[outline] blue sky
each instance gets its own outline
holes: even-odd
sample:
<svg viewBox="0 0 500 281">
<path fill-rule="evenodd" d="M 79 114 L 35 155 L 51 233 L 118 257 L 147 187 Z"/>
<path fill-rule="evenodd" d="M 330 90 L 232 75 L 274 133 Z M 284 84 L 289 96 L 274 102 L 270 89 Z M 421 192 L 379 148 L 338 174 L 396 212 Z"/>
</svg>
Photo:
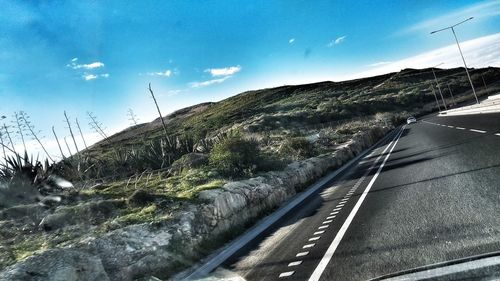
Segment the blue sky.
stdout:
<svg viewBox="0 0 500 281">
<path fill-rule="evenodd" d="M 457 53 L 450 52 L 453 58 L 435 56 L 438 50 L 454 43 L 451 33 L 428 35 L 431 31 L 473 15 L 475 19 L 457 28 L 461 41 L 470 41 L 468 55 L 474 58 L 471 66 L 499 65 L 498 57 L 484 61 L 484 54 L 476 50 L 499 50 L 500 1 L 271 1 L 10 1 L 0 0 L 0 114 L 10 118 L 14 111 L 24 110 L 30 114 L 35 126 L 43 131 L 47 141 L 51 141 L 50 128 L 53 124 L 59 133 L 64 136 L 63 111 L 85 124 L 84 133 L 95 139 L 87 125 L 86 111 L 94 112 L 111 133 L 129 125 L 126 114 L 128 108 L 132 108 L 142 122 L 151 121 L 155 116 L 152 100 L 148 96 L 147 85 L 150 81 L 164 113 L 205 101 L 215 101 L 248 90 L 274 86 L 328 80 L 335 81 L 393 71 L 406 67 L 425 67 L 444 59 L 449 67 L 455 66 Z"/>
</svg>

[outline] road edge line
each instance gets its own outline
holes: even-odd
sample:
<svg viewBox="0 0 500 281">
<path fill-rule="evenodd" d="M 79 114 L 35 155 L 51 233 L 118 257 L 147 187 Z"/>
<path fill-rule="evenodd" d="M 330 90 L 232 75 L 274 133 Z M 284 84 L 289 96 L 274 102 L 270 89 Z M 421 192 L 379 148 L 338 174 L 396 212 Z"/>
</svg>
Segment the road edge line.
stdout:
<svg viewBox="0 0 500 281">
<path fill-rule="evenodd" d="M 182 280 L 194 280 L 202 278 L 207 275 L 238 251 L 275 223 L 290 211 L 309 197 L 316 192 L 328 182 L 332 180 L 345 170 L 349 168 L 360 159 L 365 156 L 379 145 L 394 135 L 399 133 L 396 127 L 379 140 L 374 144 L 363 151 L 355 157 L 334 171 L 321 178 L 302 192 L 289 199 L 287 203 L 268 216 L 260 220 L 256 225 L 252 227 L 240 236 L 231 242 L 222 250 L 210 258 L 194 271 L 189 274 L 185 277 L 181 277 Z M 173 280 L 177 280 L 175 276 Z"/>
<path fill-rule="evenodd" d="M 308 280 L 311 281 L 318 281 L 320 278 L 331 259 L 352 221 L 371 188 L 373 184 L 377 178 L 398 142 L 406 126 L 403 126 L 400 131 L 394 139 L 381 154 L 381 157 L 387 149 L 392 146 L 392 147 L 382 163 L 379 167 L 376 173 L 372 178 L 346 219 L 332 242 L 321 260 L 317 266 Z M 380 158 L 377 158 L 376 164 Z"/>
</svg>

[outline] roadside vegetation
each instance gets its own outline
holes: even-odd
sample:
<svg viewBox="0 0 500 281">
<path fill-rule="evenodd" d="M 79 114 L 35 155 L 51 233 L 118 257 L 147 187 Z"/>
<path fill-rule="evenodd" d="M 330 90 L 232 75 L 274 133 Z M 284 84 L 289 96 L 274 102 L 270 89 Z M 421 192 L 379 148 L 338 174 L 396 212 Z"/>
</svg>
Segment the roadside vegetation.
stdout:
<svg viewBox="0 0 500 281">
<path fill-rule="evenodd" d="M 88 147 L 84 138 L 84 147 L 78 147 L 76 139 L 83 138 L 81 123 L 65 112 L 63 115 L 68 132 L 51 132 L 58 144 L 60 155 L 51 155 L 45 150 L 43 137 L 25 112 L 15 112 L 12 117 L 3 116 L 0 132 L 0 143 L 2 155 L 0 162 L 0 268 L 10 265 L 40 250 L 71 245 L 93 235 L 101 235 L 112 230 L 139 223 L 162 223 L 170 220 L 188 203 L 199 204 L 197 194 L 203 190 L 219 188 L 231 181 L 257 176 L 267 171 L 281 170 L 291 162 L 333 152 L 356 133 L 374 126 L 389 126 L 402 124 L 409 115 L 420 115 L 436 111 L 436 104 L 432 87 L 434 79 L 430 70 L 407 70 L 396 73 L 343 82 L 326 82 L 294 86 L 287 86 L 246 92 L 216 103 L 207 103 L 183 109 L 149 123 L 140 124 L 132 109 L 126 112 L 132 126 L 117 134 L 108 136 L 105 128 L 93 113 L 88 113 L 88 126 L 102 137 L 101 141 Z M 470 87 L 462 69 L 438 70 L 441 84 L 450 86 L 443 89 L 447 104 L 459 103 L 471 99 Z M 479 96 L 486 96 L 500 88 L 500 69 L 488 68 L 472 71 L 472 77 L 478 84 Z M 37 159 L 25 150 L 27 139 L 36 141 L 46 154 Z M 489 89 L 481 89 L 484 78 Z M 155 100 L 155 107 L 161 117 L 161 112 Z M 150 86 L 150 92 L 154 99 L 154 93 Z"/>
</svg>

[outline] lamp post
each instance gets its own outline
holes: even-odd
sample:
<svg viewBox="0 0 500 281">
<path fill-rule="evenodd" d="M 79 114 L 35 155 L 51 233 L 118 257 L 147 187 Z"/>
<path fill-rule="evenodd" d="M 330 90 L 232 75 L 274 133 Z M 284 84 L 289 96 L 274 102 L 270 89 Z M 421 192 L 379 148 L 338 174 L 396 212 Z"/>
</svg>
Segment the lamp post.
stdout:
<svg viewBox="0 0 500 281">
<path fill-rule="evenodd" d="M 455 27 L 465 22 L 473 19 L 473 17 L 471 17 L 458 23 L 454 25 L 431 32 L 430 34 L 432 34 L 449 29 L 451 29 L 452 32 L 456 41 L 461 57 L 465 67 L 465 70 L 467 74 L 471 87 L 477 103 L 479 104 L 478 98 L 475 91 L 474 86 L 469 73 L 466 62 L 463 55 L 460 45 L 455 32 L 454 27 Z"/>
<path fill-rule="evenodd" d="M 437 65 L 432 67 L 431 69 L 434 77 L 435 79 L 436 84 L 440 95 L 443 101 L 444 106 L 445 110 L 447 110 L 447 106 L 445 100 L 438 82 L 437 77 L 435 73 L 434 68 L 436 68 L 436 67 L 441 65 L 445 63 L 441 63 Z"/>
<path fill-rule="evenodd" d="M 434 94 L 435 98 L 438 108 L 439 112 L 441 112 L 441 108 L 439 103 L 438 100 L 437 96 L 435 92 L 434 87 L 435 86 L 431 85 L 432 93 Z"/>
<path fill-rule="evenodd" d="M 453 95 L 450 85 L 447 83 L 447 86 L 453 101 L 453 104 L 456 105 L 456 102 Z"/>
</svg>

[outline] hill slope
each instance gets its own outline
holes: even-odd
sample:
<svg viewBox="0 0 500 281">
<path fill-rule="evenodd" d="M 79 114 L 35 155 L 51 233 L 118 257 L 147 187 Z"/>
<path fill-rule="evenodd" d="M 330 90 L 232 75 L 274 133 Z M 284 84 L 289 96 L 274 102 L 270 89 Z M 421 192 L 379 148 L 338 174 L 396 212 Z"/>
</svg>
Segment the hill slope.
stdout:
<svg viewBox="0 0 500 281">
<path fill-rule="evenodd" d="M 370 115 L 380 112 L 415 111 L 420 109 L 426 104 L 436 103 L 431 87 L 436 84 L 431 69 L 406 69 L 399 72 L 372 77 L 340 82 L 332 82 L 328 81 L 310 84 L 278 87 L 245 92 L 215 103 L 204 103 L 182 109 L 164 117 L 168 130 L 175 135 L 189 134 L 197 140 L 236 125 L 244 126 L 251 131 L 262 131 L 298 128 L 338 121 L 347 120 L 351 118 Z M 132 146 L 146 140 L 157 138 L 163 134 L 159 118 L 151 122 L 134 126 L 112 136 L 106 141 L 102 141 L 93 146 L 92 150 L 99 150 L 105 147 L 117 145 Z M 453 103 L 447 85 L 449 85 L 455 99 L 461 101 L 471 96 L 470 86 L 463 68 L 434 69 L 439 79 L 447 103 Z M 500 85 L 500 68 L 484 68 L 482 69 L 472 69 L 471 74 L 479 95 L 487 94 L 483 86 L 482 75 L 491 92 Z"/>
</svg>

